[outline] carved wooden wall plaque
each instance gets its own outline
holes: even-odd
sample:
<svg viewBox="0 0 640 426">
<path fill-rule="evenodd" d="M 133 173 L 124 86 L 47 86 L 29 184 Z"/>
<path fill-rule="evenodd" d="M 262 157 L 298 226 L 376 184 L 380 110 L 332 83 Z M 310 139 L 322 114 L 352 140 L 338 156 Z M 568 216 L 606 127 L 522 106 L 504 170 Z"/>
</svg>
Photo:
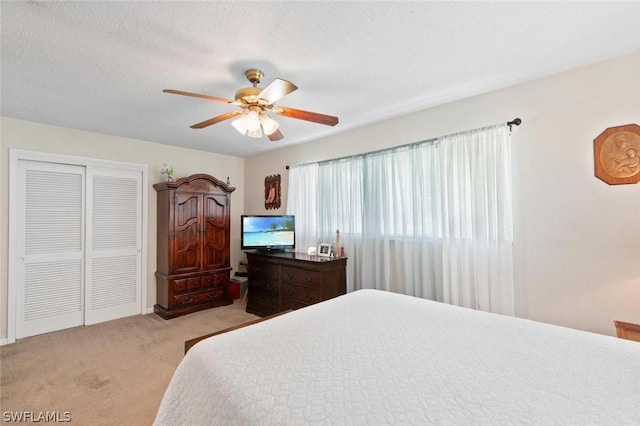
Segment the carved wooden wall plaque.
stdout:
<svg viewBox="0 0 640 426">
<path fill-rule="evenodd" d="M 265 209 L 267 210 L 280 208 L 281 204 L 281 177 L 278 173 L 277 175 L 273 175 L 265 177 Z"/>
<path fill-rule="evenodd" d="M 640 182 L 640 127 L 636 123 L 627 125 L 612 127 L 607 129 L 598 136 L 594 141 L 594 152 L 595 176 L 610 185 L 625 184 L 634 184 Z"/>
</svg>

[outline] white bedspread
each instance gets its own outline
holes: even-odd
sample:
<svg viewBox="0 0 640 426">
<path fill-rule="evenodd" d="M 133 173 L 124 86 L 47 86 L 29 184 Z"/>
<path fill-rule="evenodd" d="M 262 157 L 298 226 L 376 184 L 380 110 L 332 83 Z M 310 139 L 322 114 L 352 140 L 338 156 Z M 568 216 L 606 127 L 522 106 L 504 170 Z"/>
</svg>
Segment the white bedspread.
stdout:
<svg viewBox="0 0 640 426">
<path fill-rule="evenodd" d="M 476 311 L 402 295 L 372 290 L 361 290 L 200 342 L 190 350 L 175 372 L 157 414 L 155 425 L 265 425 L 340 424 L 369 425 L 396 424 L 485 424 L 640 425 L 640 343 L 521 319 Z"/>
</svg>

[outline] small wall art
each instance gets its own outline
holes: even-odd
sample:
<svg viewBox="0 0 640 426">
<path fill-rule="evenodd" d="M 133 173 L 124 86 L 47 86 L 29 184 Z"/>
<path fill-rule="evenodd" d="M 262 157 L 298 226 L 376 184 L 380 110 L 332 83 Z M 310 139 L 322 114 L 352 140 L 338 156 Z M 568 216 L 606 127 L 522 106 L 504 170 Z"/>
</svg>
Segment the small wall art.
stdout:
<svg viewBox="0 0 640 426">
<path fill-rule="evenodd" d="M 595 176 L 610 185 L 627 184 L 634 184 L 640 182 L 640 127 L 636 123 L 608 128 L 594 139 L 594 156 Z"/>
<path fill-rule="evenodd" d="M 280 208 L 281 204 L 281 178 L 280 173 L 276 175 L 272 175 L 265 178 L 265 209 L 267 210 Z"/>
</svg>

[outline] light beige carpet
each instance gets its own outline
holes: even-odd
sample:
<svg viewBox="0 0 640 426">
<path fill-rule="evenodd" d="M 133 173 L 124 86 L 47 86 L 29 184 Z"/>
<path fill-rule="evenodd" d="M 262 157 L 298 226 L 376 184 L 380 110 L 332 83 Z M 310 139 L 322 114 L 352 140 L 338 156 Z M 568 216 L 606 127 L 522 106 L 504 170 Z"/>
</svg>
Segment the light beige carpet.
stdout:
<svg viewBox="0 0 640 426">
<path fill-rule="evenodd" d="M 0 348 L 0 401 L 2 420 L 7 412 L 33 412 L 36 416 L 42 412 L 70 412 L 71 424 L 84 425 L 150 425 L 153 421 L 162 397 L 172 375 L 184 355 L 184 341 L 196 337 L 250 321 L 259 318 L 245 312 L 246 304 L 238 298 L 233 305 L 210 309 L 166 321 L 154 314 L 134 316 L 85 327 L 78 327 L 23 339 Z"/>
</svg>

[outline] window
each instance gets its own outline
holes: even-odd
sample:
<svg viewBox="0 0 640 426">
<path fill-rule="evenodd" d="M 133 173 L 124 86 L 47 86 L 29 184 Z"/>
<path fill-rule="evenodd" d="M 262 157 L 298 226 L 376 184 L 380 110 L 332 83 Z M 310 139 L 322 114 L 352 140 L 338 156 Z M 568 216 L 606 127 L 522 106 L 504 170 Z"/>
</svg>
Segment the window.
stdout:
<svg viewBox="0 0 640 426">
<path fill-rule="evenodd" d="M 325 242 L 333 241 L 337 229 L 348 258 L 348 289 L 353 290 L 363 288 L 375 288 L 403 293 L 494 312 L 513 314 L 512 241 L 510 141 L 507 126 L 502 125 L 466 132 L 408 146 L 326 162 L 292 167 L 289 176 L 288 213 L 307 218 L 297 231 L 301 247 L 313 246 L 317 240 Z"/>
</svg>

